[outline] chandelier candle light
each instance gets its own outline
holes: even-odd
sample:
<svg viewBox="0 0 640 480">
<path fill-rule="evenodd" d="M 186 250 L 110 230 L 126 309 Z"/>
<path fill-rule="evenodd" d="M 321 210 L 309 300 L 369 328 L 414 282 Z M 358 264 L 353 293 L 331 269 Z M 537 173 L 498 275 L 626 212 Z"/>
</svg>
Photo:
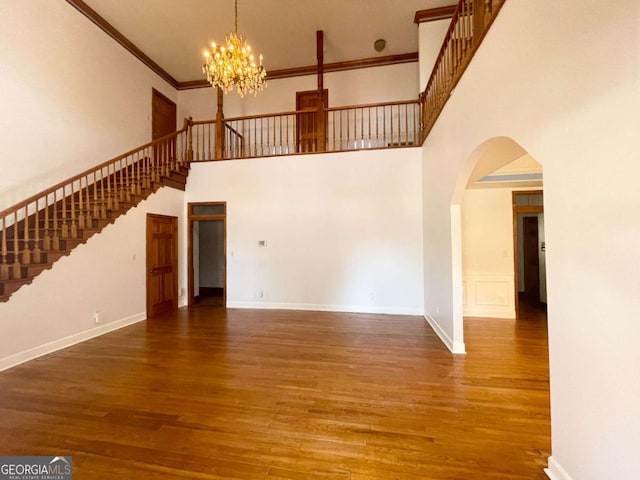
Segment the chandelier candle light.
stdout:
<svg viewBox="0 0 640 480">
<path fill-rule="evenodd" d="M 237 21 L 237 0 L 235 0 L 235 31 L 226 35 L 225 45 L 217 45 L 214 41 L 204 53 L 205 61 L 203 65 L 203 71 L 212 87 L 221 89 L 226 93 L 236 87 L 238 94 L 242 97 L 249 92 L 255 95 L 264 88 L 267 74 L 265 69 L 262 65 L 263 57 L 260 53 L 258 62 L 257 62 L 250 46 L 242 35 L 238 34 Z"/>
</svg>

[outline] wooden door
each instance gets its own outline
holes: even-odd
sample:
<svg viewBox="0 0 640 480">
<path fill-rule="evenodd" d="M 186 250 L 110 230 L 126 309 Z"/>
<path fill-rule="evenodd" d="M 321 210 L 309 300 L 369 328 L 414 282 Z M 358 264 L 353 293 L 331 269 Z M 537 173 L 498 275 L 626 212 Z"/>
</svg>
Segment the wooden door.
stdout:
<svg viewBox="0 0 640 480">
<path fill-rule="evenodd" d="M 534 303 L 540 303 L 539 259 L 538 246 L 539 242 L 538 225 L 538 217 L 523 217 L 523 237 L 524 287 L 524 295 L 527 300 Z"/>
<path fill-rule="evenodd" d="M 152 139 L 154 140 L 177 130 L 176 109 L 176 104 L 156 90 L 152 88 Z"/>
<path fill-rule="evenodd" d="M 298 114 L 296 126 L 297 152 L 311 152 L 324 151 L 325 149 L 327 134 L 326 130 L 327 120 L 327 114 L 320 112 L 319 107 L 327 108 L 328 104 L 328 90 L 325 88 L 320 96 L 318 90 L 306 91 L 296 93 L 296 110 L 308 110 L 309 113 Z"/>
<path fill-rule="evenodd" d="M 152 141 L 174 132 L 177 130 L 176 110 L 176 104 L 156 90 L 152 88 Z M 154 150 L 155 159 L 159 159 L 164 163 L 175 156 L 175 141 L 168 141 L 156 146 Z"/>
<path fill-rule="evenodd" d="M 146 276 L 147 292 L 147 317 L 150 318 L 165 312 L 174 310 L 178 308 L 178 274 L 177 217 L 173 217 L 153 214 L 147 214 L 146 247 L 146 262 L 147 272 Z"/>
</svg>

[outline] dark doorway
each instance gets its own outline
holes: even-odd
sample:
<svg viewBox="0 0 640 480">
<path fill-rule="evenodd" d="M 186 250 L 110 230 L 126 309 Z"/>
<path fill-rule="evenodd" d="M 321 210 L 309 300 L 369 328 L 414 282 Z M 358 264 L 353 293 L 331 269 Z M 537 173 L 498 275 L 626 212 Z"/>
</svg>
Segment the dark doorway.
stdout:
<svg viewBox="0 0 640 480">
<path fill-rule="evenodd" d="M 192 203 L 188 204 L 189 218 L 189 243 L 188 247 L 189 265 L 189 304 L 194 305 L 203 305 L 219 307 L 226 307 L 226 205 L 223 201 L 213 203 Z"/>
<path fill-rule="evenodd" d="M 177 217 L 173 217 L 153 214 L 147 214 L 146 239 L 146 257 L 147 317 L 149 318 L 178 308 L 178 268 Z"/>
<path fill-rule="evenodd" d="M 538 249 L 539 236 L 538 233 L 538 217 L 523 217 L 523 259 L 524 281 L 524 297 L 528 302 L 535 303 L 540 301 L 540 273 Z"/>
<path fill-rule="evenodd" d="M 515 301 L 517 318 L 522 318 L 522 311 L 529 311 L 546 310 L 546 260 L 544 234 L 544 220 L 543 197 L 542 191 L 514 191 L 513 196 L 514 242 L 515 275 L 516 295 Z"/>
</svg>

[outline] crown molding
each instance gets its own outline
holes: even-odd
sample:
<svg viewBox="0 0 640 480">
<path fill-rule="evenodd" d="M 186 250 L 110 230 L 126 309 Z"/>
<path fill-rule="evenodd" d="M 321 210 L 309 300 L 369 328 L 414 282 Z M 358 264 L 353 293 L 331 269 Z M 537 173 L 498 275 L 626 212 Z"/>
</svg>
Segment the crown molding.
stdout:
<svg viewBox="0 0 640 480">
<path fill-rule="evenodd" d="M 128 39 L 94 10 L 90 7 L 82 0 L 65 0 L 72 6 L 133 55 L 177 90 L 179 82 Z"/>
<path fill-rule="evenodd" d="M 183 90 L 209 87 L 207 80 L 203 79 L 179 82 L 165 70 L 161 67 L 132 42 L 82 0 L 65 0 L 71 5 L 154 72 L 177 90 Z M 418 52 L 408 53 L 324 64 L 324 72 L 333 72 L 414 62 L 418 61 Z M 317 73 L 317 65 L 268 71 L 266 80 L 308 75 L 313 75 Z"/>
<path fill-rule="evenodd" d="M 435 8 L 431 9 L 417 11 L 414 17 L 414 23 L 418 24 L 423 23 L 439 20 L 451 18 L 455 12 L 458 4 L 448 6 Z"/>
</svg>

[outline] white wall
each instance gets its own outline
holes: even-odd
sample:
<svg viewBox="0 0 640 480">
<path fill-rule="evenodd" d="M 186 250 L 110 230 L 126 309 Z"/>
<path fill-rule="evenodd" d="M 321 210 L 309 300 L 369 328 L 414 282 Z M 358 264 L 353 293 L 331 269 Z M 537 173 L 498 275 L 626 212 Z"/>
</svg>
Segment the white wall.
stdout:
<svg viewBox="0 0 640 480">
<path fill-rule="evenodd" d="M 179 216 L 178 231 L 184 230 L 184 192 L 166 187 L 157 192 L 83 244 L 55 263 L 53 268 L 38 275 L 31 284 L 23 287 L 11 297 L 10 302 L 0 303 L 0 370 L 55 350 L 146 318 L 146 213 Z M 179 242 L 180 274 L 180 288 L 186 287 L 184 242 Z M 97 326 L 93 320 L 93 313 L 100 312 L 101 322 Z"/>
<path fill-rule="evenodd" d="M 392 101 L 417 99 L 419 91 L 418 84 L 418 62 L 326 73 L 323 84 L 329 92 L 329 107 Z M 267 88 L 256 96 L 246 96 L 242 100 L 235 91 L 224 95 L 224 113 L 227 118 L 249 115 L 295 111 L 297 91 L 313 90 L 317 88 L 317 75 L 304 76 L 271 80 L 267 82 Z M 196 120 L 214 119 L 217 108 L 217 93 L 212 87 L 198 89 L 179 91 L 179 118 L 191 116 Z"/>
<path fill-rule="evenodd" d="M 419 28 L 419 90 L 424 91 L 432 72 L 435 61 L 442 46 L 445 35 L 451 22 L 451 19 L 442 19 L 433 21 L 420 23 Z"/>
<path fill-rule="evenodd" d="M 463 297 L 463 314 L 467 316 L 504 318 L 515 318 L 514 253 L 513 234 L 512 189 L 497 188 L 495 189 L 469 189 L 465 191 L 461 209 L 462 233 Z"/>
<path fill-rule="evenodd" d="M 552 447 L 549 475 L 560 480 L 636 479 L 640 468 L 637 446 L 640 429 L 640 384 L 633 366 L 640 365 L 640 268 L 640 222 L 640 191 L 636 185 L 640 172 L 640 144 L 636 141 L 640 98 L 640 4 L 635 0 L 604 2 L 573 0 L 507 1 L 423 147 L 425 309 L 439 332 L 450 335 L 450 345 L 463 341 L 460 288 L 462 280 L 458 185 L 465 184 L 476 160 L 472 152 L 487 140 L 500 135 L 512 138 L 545 167 L 545 218 L 551 387 Z"/>
<path fill-rule="evenodd" d="M 151 137 L 151 91 L 153 86 L 171 99 L 177 100 L 177 92 L 66 2 L 45 0 L 5 0 L 0 3 L 0 100 L 4 112 L 0 123 L 0 143 L 4 146 L 0 159 L 0 211 L 71 176 L 149 141 Z"/>
<path fill-rule="evenodd" d="M 187 202 L 227 201 L 227 303 L 231 307 L 288 308 L 370 312 L 422 314 L 422 255 L 420 150 L 416 148 L 390 151 L 355 152 L 342 154 L 295 156 L 193 164 L 188 181 L 186 198 Z M 259 240 L 266 240 L 266 247 L 258 247 Z"/>
</svg>

